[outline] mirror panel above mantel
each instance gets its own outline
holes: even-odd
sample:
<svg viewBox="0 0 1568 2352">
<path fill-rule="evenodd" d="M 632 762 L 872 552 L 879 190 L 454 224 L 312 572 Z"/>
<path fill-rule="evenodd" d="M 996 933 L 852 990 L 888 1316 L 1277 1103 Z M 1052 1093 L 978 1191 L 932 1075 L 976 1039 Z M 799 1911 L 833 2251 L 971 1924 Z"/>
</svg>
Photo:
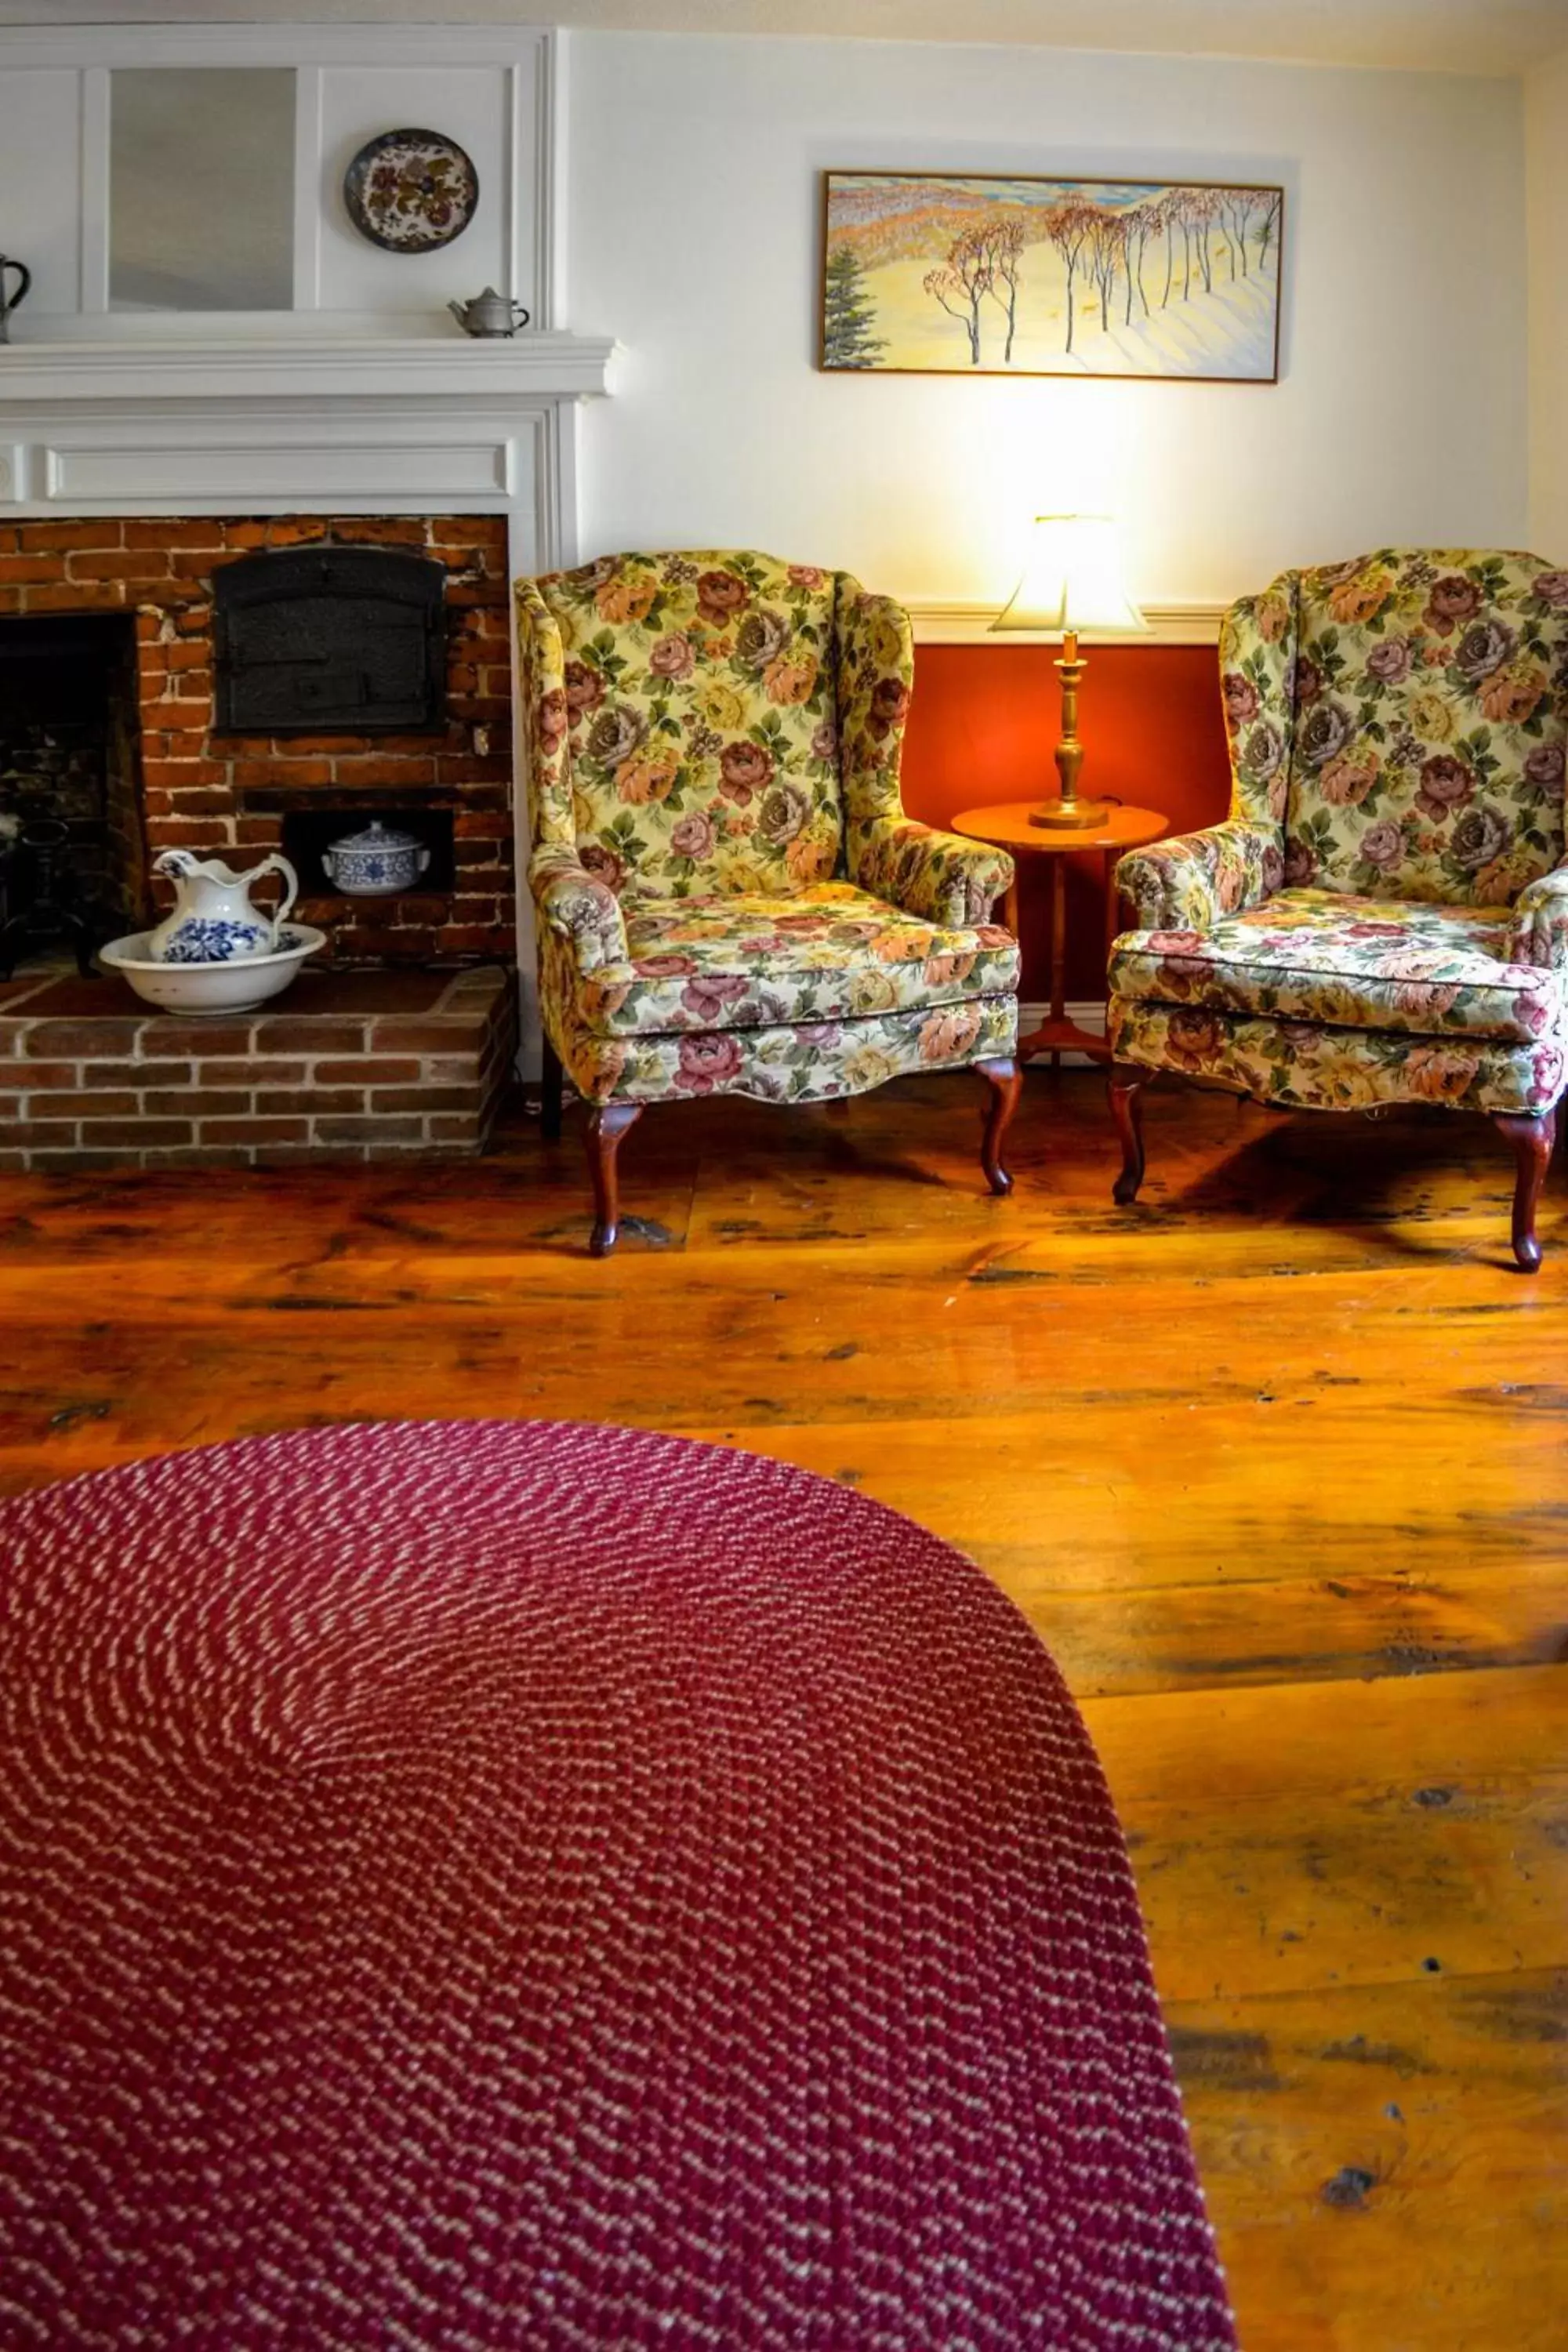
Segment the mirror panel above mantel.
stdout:
<svg viewBox="0 0 1568 2352">
<path fill-rule="evenodd" d="M 295 289 L 298 92 L 296 73 L 286 67 L 118 67 L 110 72 L 108 190 L 109 310 L 139 314 L 244 310 L 287 311 L 293 307 Z"/>
</svg>

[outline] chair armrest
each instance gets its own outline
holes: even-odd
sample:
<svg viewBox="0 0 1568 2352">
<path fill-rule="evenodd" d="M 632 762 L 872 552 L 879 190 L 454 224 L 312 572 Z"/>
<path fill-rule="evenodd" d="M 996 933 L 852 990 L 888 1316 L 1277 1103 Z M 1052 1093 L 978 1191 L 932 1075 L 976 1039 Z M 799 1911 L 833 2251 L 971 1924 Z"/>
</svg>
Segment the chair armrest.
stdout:
<svg viewBox="0 0 1568 2352">
<path fill-rule="evenodd" d="M 1118 862 L 1115 886 L 1133 902 L 1137 929 L 1204 930 L 1225 915 L 1240 912 L 1263 901 L 1279 887 L 1284 873 L 1279 825 L 1268 819 L 1233 817 L 1219 824 L 1132 852 Z"/>
<path fill-rule="evenodd" d="M 629 966 L 629 953 L 622 909 L 613 890 L 588 873 L 573 847 L 548 842 L 533 851 L 529 868 L 530 884 L 541 922 L 570 944 L 580 973 L 600 972 L 611 966 Z"/>
<path fill-rule="evenodd" d="M 1559 970 L 1568 967 L 1568 865 L 1561 866 L 1536 879 L 1523 888 L 1514 905 L 1514 923 L 1510 943 L 1510 960 L 1517 964 Z"/>
<path fill-rule="evenodd" d="M 996 900 L 1012 882 L 1015 863 L 1006 852 L 901 817 L 851 822 L 848 830 L 848 872 L 857 886 L 911 914 L 948 929 L 969 929 L 988 921 Z"/>
</svg>

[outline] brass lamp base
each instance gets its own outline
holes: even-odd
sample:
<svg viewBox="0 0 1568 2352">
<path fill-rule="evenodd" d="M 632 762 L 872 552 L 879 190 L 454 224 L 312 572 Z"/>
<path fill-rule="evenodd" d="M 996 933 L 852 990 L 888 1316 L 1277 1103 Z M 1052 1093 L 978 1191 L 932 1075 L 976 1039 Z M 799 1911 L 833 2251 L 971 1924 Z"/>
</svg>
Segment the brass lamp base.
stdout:
<svg viewBox="0 0 1568 2352">
<path fill-rule="evenodd" d="M 1112 809 L 1117 803 L 1102 799 L 1058 798 L 1044 802 L 1029 811 L 1029 824 L 1045 829 L 1100 829 L 1109 822 Z"/>
<path fill-rule="evenodd" d="M 1079 657 L 1077 632 L 1070 628 L 1065 630 L 1063 657 L 1056 664 L 1061 678 L 1061 736 L 1055 749 L 1055 761 L 1063 790 L 1059 796 L 1043 802 L 1029 810 L 1029 824 L 1043 829 L 1097 830 L 1107 823 L 1112 803 L 1100 798 L 1079 798 L 1075 788 L 1085 753 L 1077 733 L 1078 692 L 1087 663 Z"/>
</svg>

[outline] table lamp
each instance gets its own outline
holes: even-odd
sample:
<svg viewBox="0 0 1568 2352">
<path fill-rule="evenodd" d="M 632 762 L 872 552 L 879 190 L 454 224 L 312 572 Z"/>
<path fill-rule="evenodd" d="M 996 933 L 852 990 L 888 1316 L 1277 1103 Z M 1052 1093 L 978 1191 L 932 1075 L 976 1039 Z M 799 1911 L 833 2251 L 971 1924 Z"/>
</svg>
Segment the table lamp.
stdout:
<svg viewBox="0 0 1568 2352">
<path fill-rule="evenodd" d="M 1061 676 L 1061 735 L 1054 753 L 1061 784 L 1060 795 L 1032 809 L 1029 822 L 1040 827 L 1093 829 L 1106 823 L 1110 803 L 1079 798 L 1076 786 L 1084 751 L 1076 731 L 1079 686 L 1087 665 L 1078 655 L 1079 635 L 1147 633 L 1148 625 L 1123 586 L 1114 520 L 1107 515 L 1037 516 L 1024 572 L 1007 606 L 990 625 L 991 632 L 1040 632 L 1063 640 L 1063 655 L 1056 665 Z"/>
</svg>

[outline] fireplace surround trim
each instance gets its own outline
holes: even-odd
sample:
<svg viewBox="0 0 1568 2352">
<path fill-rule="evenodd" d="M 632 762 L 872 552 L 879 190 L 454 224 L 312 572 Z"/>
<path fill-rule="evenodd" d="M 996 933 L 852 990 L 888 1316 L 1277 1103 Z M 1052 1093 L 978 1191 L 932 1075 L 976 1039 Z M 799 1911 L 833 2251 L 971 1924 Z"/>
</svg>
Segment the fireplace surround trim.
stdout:
<svg viewBox="0 0 1568 2352">
<path fill-rule="evenodd" d="M 571 562 L 576 554 L 575 413 L 580 401 L 609 391 L 618 346 L 609 340 L 541 333 L 492 346 L 459 339 L 312 343 L 288 341 L 149 346 L 57 344 L 14 345 L 0 373 L 0 521 L 80 514 L 167 515 L 311 511 L 507 510 L 518 571 Z"/>
</svg>

